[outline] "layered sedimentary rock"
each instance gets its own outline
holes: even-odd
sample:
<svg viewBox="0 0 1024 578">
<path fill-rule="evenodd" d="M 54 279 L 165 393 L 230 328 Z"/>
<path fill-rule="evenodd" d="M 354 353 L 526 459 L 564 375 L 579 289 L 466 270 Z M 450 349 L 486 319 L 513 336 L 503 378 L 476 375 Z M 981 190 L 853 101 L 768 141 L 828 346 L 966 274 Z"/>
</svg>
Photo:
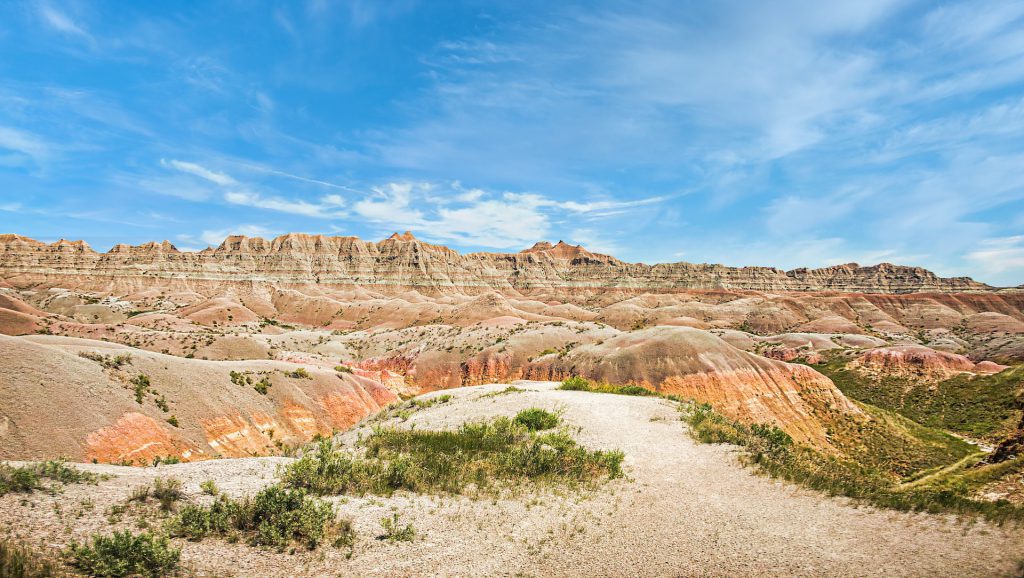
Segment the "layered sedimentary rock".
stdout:
<svg viewBox="0 0 1024 578">
<path fill-rule="evenodd" d="M 913 377 L 931 380 L 942 380 L 964 372 L 986 374 L 998 373 L 1007 367 L 988 361 L 976 363 L 962 355 L 936 350 L 920 345 L 899 345 L 895 346 L 877 348 L 865 351 L 850 365 L 871 372 L 882 373 L 887 375 Z"/>
<path fill-rule="evenodd" d="M 290 234 L 271 239 L 230 236 L 220 246 L 193 253 L 179 251 L 167 241 L 136 246 L 118 245 L 105 253 L 98 253 L 82 241 L 59 241 L 50 245 L 16 235 L 0 235 L 0 277 L 15 287 L 45 284 L 124 292 L 153 285 L 158 279 L 168 287 L 189 288 L 215 287 L 225 283 L 319 284 L 348 287 L 372 287 L 381 290 L 416 289 L 432 293 L 496 291 L 515 294 L 562 293 L 609 290 L 664 292 L 684 290 L 824 291 L 884 293 L 992 291 L 991 287 L 964 277 L 942 278 L 927 270 L 884 263 L 873 266 L 850 264 L 817 269 L 782 270 L 768 267 L 728 267 L 723 265 L 678 263 L 651 265 L 631 263 L 563 243 L 540 243 L 522 252 L 506 254 L 484 253 L 460 254 L 446 247 L 422 242 L 407 233 L 376 242 L 350 237 Z"/>
<path fill-rule="evenodd" d="M 163 355 L 97 341 L 54 336 L 0 337 L 0 459 L 42 459 L 62 456 L 81 461 L 147 463 L 158 457 L 186 460 L 273 454 L 288 446 L 296 446 L 314 437 L 345 429 L 398 398 L 386 386 L 366 377 L 309 367 L 295 374 L 298 365 L 268 360 L 214 362 Z"/>
<path fill-rule="evenodd" d="M 650 329 L 625 333 L 604 341 L 579 347 L 565 354 L 550 354 L 534 360 L 525 370 L 531 378 L 558 379 L 578 374 L 599 381 L 640 385 L 661 392 L 712 404 L 718 410 L 731 418 L 750 423 L 770 423 L 778 426 L 797 439 L 821 446 L 827 445 L 826 424 L 828 414 L 858 419 L 862 411 L 841 393 L 829 379 L 807 366 L 786 363 L 741 351 L 709 332 L 683 327 L 658 327 Z"/>
</svg>

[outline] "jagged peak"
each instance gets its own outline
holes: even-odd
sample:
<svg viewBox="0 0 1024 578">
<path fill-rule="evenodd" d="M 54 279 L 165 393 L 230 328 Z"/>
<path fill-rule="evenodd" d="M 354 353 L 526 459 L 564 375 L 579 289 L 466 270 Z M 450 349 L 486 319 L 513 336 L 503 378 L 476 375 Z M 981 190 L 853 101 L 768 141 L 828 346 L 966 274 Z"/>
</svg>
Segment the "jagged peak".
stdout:
<svg viewBox="0 0 1024 578">
<path fill-rule="evenodd" d="M 519 253 L 542 253 L 555 258 L 566 259 L 572 259 L 580 256 L 599 257 L 611 258 L 610 257 L 594 253 L 586 249 L 581 245 L 572 245 L 560 239 L 556 244 L 552 245 L 550 242 L 544 241 L 536 243 L 530 248 L 522 251 Z"/>
<path fill-rule="evenodd" d="M 545 241 L 541 241 L 536 243 L 531 247 L 527 249 L 522 250 L 521 253 L 530 253 L 546 251 L 552 249 L 553 245 L 549 242 Z"/>
<path fill-rule="evenodd" d="M 83 252 L 94 252 L 90 245 L 83 240 L 68 240 L 63 238 L 49 245 L 50 247 L 62 250 L 69 250 Z"/>
<path fill-rule="evenodd" d="M 394 232 L 392 235 L 387 238 L 387 240 L 410 241 L 417 241 L 416 237 L 413 235 L 411 231 L 407 230 L 404 233 L 400 234 L 398 232 Z"/>
</svg>

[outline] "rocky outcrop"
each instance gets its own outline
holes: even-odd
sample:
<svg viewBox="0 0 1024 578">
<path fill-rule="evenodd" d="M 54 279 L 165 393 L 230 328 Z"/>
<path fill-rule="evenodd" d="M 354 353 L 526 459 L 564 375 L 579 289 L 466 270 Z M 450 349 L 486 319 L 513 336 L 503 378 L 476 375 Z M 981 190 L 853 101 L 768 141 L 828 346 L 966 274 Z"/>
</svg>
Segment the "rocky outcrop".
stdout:
<svg viewBox="0 0 1024 578">
<path fill-rule="evenodd" d="M 977 363 L 962 355 L 936 350 L 920 345 L 899 345 L 872 349 L 864 352 L 849 365 L 860 369 L 891 376 L 912 377 L 933 380 L 943 380 L 964 372 L 987 374 L 998 373 L 1007 367 L 988 361 Z"/>
<path fill-rule="evenodd" d="M 818 269 L 783 270 L 765 267 L 729 267 L 721 265 L 681 263 L 651 265 L 624 262 L 608 255 L 591 252 L 577 245 L 540 243 L 522 252 L 506 254 L 484 253 L 460 254 L 446 247 L 422 242 L 407 232 L 375 243 L 353 237 L 289 234 L 270 240 L 232 235 L 217 247 L 194 253 L 178 251 L 170 242 L 116 246 L 106 253 L 98 253 L 82 241 L 59 241 L 50 245 L 17 235 L 0 235 L 0 278 L 16 288 L 44 284 L 123 293 L 158 284 L 171 288 L 208 288 L 231 283 L 317 284 L 341 287 L 370 287 L 387 291 L 414 289 L 434 293 L 457 292 L 473 294 L 494 291 L 511 294 L 570 293 L 616 290 L 639 292 L 669 292 L 685 290 L 825 291 L 883 293 L 988 291 L 993 288 L 965 277 L 942 278 L 925 269 L 887 264 L 868 266 L 850 264 Z"/>
</svg>

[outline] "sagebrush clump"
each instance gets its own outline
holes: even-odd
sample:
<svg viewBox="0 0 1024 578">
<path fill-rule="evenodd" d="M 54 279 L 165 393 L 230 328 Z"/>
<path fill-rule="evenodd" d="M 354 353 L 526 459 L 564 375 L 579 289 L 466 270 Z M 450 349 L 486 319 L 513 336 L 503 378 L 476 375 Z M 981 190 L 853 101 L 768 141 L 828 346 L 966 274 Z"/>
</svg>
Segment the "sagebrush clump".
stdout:
<svg viewBox="0 0 1024 578">
<path fill-rule="evenodd" d="M 308 495 L 306 490 L 286 488 L 279 485 L 271 485 L 253 496 L 234 500 L 221 493 L 211 506 L 188 505 L 184 507 L 171 525 L 173 535 L 185 537 L 192 540 L 201 540 L 209 536 L 220 536 L 232 541 L 244 538 L 252 545 L 273 547 L 282 549 L 295 542 L 313 550 L 326 540 L 332 540 L 336 546 L 351 545 L 355 539 L 350 521 L 337 521 L 333 506 L 329 503 Z"/>
<path fill-rule="evenodd" d="M 178 569 L 180 561 L 180 550 L 171 547 L 167 538 L 146 532 L 136 535 L 127 530 L 108 536 L 95 533 L 90 541 L 82 544 L 72 540 L 66 551 L 70 564 L 76 568 L 91 576 L 104 577 L 148 576 L 157 577 L 169 575 Z"/>
</svg>

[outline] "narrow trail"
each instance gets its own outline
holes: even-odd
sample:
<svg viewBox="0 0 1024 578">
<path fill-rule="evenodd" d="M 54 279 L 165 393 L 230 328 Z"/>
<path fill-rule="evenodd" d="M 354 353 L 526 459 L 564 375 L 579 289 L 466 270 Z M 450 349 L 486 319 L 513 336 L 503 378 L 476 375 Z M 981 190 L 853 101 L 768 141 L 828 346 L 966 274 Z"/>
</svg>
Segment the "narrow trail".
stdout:
<svg viewBox="0 0 1024 578">
<path fill-rule="evenodd" d="M 931 473 L 911 481 L 900 484 L 900 489 L 907 489 L 922 485 L 938 477 L 954 471 L 962 467 L 969 462 L 976 460 L 988 454 L 988 451 L 980 451 L 968 455 L 954 463 L 941 468 Z"/>
</svg>

